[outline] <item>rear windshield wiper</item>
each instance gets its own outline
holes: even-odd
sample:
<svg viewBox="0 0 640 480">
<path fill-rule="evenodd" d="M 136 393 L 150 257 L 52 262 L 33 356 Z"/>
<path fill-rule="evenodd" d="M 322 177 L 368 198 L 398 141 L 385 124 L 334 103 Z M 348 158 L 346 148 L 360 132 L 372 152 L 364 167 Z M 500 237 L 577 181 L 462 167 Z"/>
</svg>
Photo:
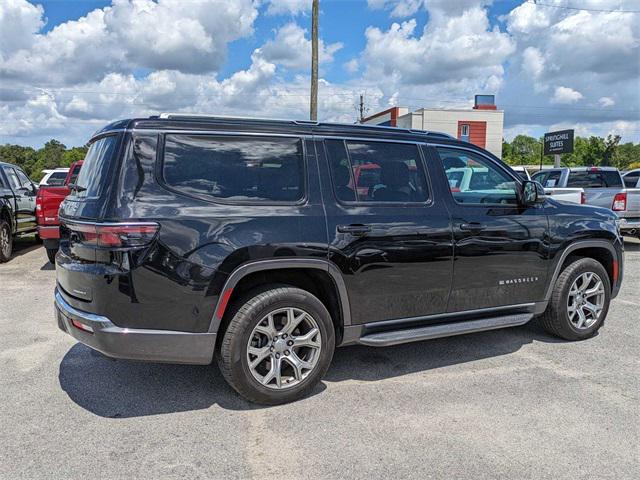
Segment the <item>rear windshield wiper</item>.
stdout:
<svg viewBox="0 0 640 480">
<path fill-rule="evenodd" d="M 78 192 L 86 191 L 87 189 L 86 187 L 80 186 L 74 183 L 68 185 L 71 190 L 74 190 Z"/>
</svg>

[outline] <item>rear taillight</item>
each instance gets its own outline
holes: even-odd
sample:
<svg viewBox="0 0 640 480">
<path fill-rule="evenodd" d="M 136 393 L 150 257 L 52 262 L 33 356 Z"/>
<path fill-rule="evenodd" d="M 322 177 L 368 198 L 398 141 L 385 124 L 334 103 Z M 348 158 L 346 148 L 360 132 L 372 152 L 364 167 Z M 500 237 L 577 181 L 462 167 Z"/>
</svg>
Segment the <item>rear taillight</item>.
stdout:
<svg viewBox="0 0 640 480">
<path fill-rule="evenodd" d="M 159 229 L 159 224 L 148 222 L 142 223 L 86 223 L 64 222 L 65 227 L 69 230 L 69 239 L 75 242 L 79 242 L 85 245 L 106 248 L 129 248 L 142 247 L 148 245 L 155 237 Z"/>
<path fill-rule="evenodd" d="M 586 196 L 585 192 L 581 192 L 581 196 L 580 203 L 582 204 L 586 204 Z"/>
<path fill-rule="evenodd" d="M 612 210 L 615 211 L 625 211 L 627 207 L 627 196 L 626 192 L 620 192 L 622 193 L 617 193 L 614 197 L 612 206 Z"/>
</svg>

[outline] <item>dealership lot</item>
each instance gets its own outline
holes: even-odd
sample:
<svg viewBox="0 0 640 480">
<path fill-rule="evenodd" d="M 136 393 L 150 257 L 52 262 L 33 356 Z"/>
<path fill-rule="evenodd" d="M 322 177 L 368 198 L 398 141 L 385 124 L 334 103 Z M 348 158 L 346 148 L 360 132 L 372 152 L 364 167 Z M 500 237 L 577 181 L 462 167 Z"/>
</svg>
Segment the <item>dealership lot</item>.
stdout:
<svg viewBox="0 0 640 480">
<path fill-rule="evenodd" d="M 636 478 L 640 462 L 640 371 L 638 359 L 640 292 L 640 241 L 627 241 L 625 279 L 620 296 L 612 305 L 605 327 L 595 338 L 579 343 L 565 343 L 547 335 L 534 323 L 518 328 L 386 348 L 346 347 L 338 350 L 325 381 L 313 396 L 290 405 L 265 408 L 246 403 L 228 387 L 215 367 L 160 365 L 111 360 L 84 347 L 58 330 L 53 318 L 52 293 L 56 275 L 42 248 L 27 240 L 17 240 L 15 258 L 0 267 L 0 396 L 0 478 L 376 478 L 384 476 L 427 478 Z"/>
</svg>

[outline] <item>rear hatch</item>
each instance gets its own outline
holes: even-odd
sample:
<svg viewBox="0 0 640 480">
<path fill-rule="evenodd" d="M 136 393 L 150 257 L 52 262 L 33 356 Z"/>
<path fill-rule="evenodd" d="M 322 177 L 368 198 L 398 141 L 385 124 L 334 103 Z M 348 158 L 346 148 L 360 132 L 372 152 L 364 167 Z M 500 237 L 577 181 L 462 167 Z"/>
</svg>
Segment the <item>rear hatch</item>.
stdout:
<svg viewBox="0 0 640 480">
<path fill-rule="evenodd" d="M 69 194 L 60 206 L 60 253 L 57 258 L 57 282 L 63 293 L 77 300 L 92 302 L 92 278 L 101 273 L 96 269 L 97 249 L 96 236 L 89 231 L 95 228 L 95 224 L 101 221 L 108 204 L 111 191 L 113 187 L 110 180 L 116 177 L 118 155 L 123 139 L 121 132 L 98 137 L 91 143 L 82 168 Z M 74 306 L 81 308 L 80 304 Z"/>
</svg>

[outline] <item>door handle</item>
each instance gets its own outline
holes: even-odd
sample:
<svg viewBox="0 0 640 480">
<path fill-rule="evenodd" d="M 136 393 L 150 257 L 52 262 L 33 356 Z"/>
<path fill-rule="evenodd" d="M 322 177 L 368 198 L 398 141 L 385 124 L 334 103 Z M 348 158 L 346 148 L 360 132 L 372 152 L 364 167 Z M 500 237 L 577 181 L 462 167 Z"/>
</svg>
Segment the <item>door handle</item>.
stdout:
<svg viewBox="0 0 640 480">
<path fill-rule="evenodd" d="M 363 235 L 371 231 L 371 226 L 365 225 L 352 224 L 350 225 L 338 225 L 336 230 L 340 233 L 348 233 L 354 235 Z"/>
<path fill-rule="evenodd" d="M 484 229 L 481 223 L 477 222 L 470 222 L 468 223 L 464 223 L 460 224 L 459 228 L 464 231 L 478 232 Z"/>
</svg>

